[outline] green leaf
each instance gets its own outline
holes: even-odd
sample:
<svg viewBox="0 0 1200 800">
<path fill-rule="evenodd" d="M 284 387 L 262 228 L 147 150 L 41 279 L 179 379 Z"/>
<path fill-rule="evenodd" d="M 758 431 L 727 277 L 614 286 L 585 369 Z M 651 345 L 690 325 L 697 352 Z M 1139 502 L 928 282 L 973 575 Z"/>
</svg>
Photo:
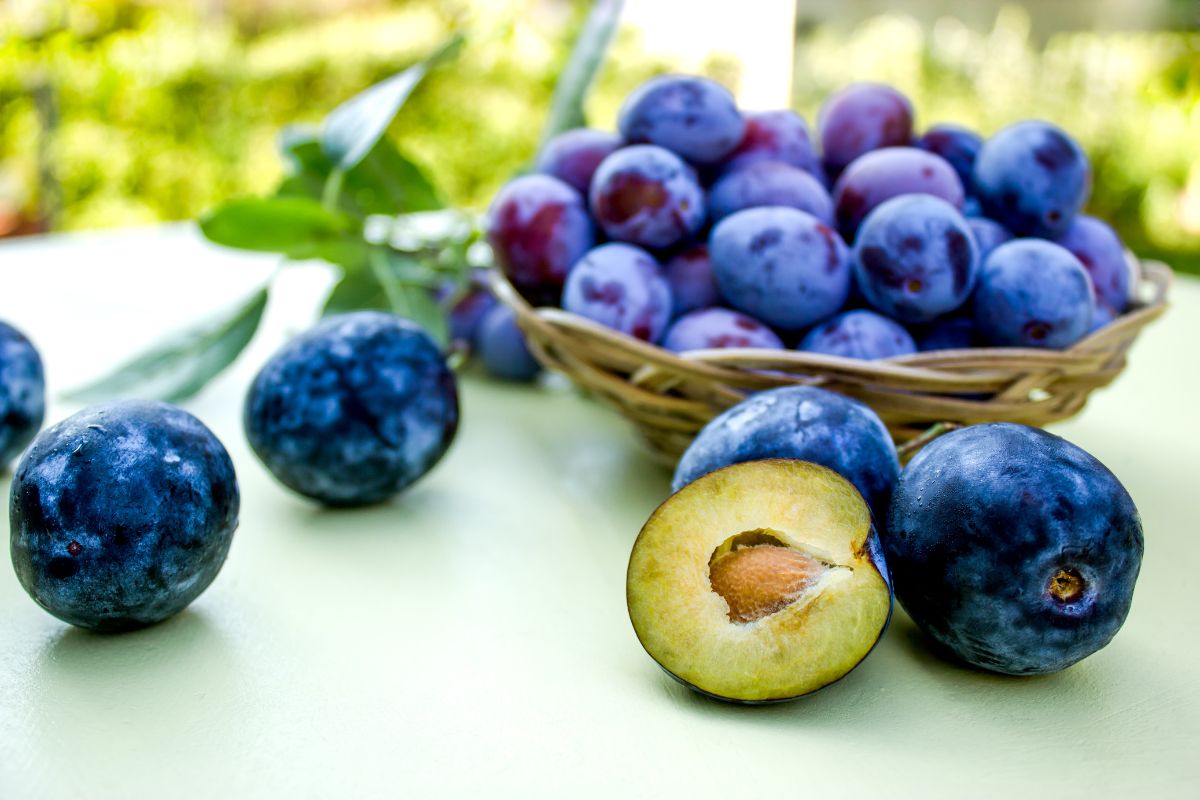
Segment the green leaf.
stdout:
<svg viewBox="0 0 1200 800">
<path fill-rule="evenodd" d="M 448 340 L 448 328 L 446 312 L 434 297 L 433 286 L 429 281 L 432 273 L 418 260 L 405 254 L 378 247 L 372 254 L 371 271 L 384 292 L 392 311 L 415 322 L 422 327 L 440 344 L 444 345 Z"/>
<path fill-rule="evenodd" d="M 328 295 L 321 314 L 326 316 L 364 309 L 391 310 L 391 305 L 381 285 L 370 272 L 352 271 L 344 274 Z"/>
<path fill-rule="evenodd" d="M 555 86 L 548 117 L 542 136 L 542 145 L 561 132 L 586 125 L 584 103 L 618 28 L 624 0 L 595 0 Z"/>
<path fill-rule="evenodd" d="M 436 189 L 420 168 L 405 156 L 387 139 L 381 138 L 359 164 L 344 174 L 337 205 L 340 210 L 360 218 L 373 214 L 391 215 L 438 210 L 444 205 Z M 289 168 L 289 174 L 277 190 L 278 195 L 320 198 L 334 166 L 322 150 L 318 132 L 314 129 L 291 125 L 280 135 L 280 149 Z"/>
<path fill-rule="evenodd" d="M 155 346 L 123 365 L 109 375 L 91 384 L 69 392 L 66 396 L 70 400 L 86 402 L 117 396 L 136 396 L 176 402 L 192 397 L 209 381 L 229 366 L 249 343 L 258 327 L 268 299 L 268 289 L 265 285 L 234 310 L 187 330 L 169 341 Z"/>
<path fill-rule="evenodd" d="M 204 215 L 199 222 L 201 230 L 208 239 L 218 244 L 248 250 L 291 253 L 313 247 L 320 242 L 338 238 L 355 227 L 345 215 L 325 209 L 317 200 L 298 196 L 277 196 L 265 198 L 242 198 L 228 201 Z"/>
<path fill-rule="evenodd" d="M 454 34 L 429 56 L 395 75 L 367 89 L 338 106 L 325 118 L 321 139 L 323 151 L 338 168 L 348 171 L 360 163 L 384 133 L 409 96 L 434 65 L 456 53 L 463 41 L 461 34 Z"/>
</svg>

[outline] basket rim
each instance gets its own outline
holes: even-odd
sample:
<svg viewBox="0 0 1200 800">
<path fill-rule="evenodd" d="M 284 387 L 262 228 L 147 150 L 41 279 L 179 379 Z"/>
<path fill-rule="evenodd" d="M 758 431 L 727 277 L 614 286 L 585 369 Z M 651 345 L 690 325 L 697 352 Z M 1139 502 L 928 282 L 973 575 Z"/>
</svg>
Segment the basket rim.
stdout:
<svg viewBox="0 0 1200 800">
<path fill-rule="evenodd" d="M 494 266 L 487 271 L 493 294 L 516 314 L 520 326 L 532 335 L 586 339 L 591 346 L 601 345 L 636 362 L 670 370 L 684 370 L 698 377 L 705 376 L 717 381 L 744 381 L 750 374 L 769 379 L 769 370 L 793 373 L 808 370 L 818 377 L 860 383 L 886 376 L 919 382 L 941 390 L 978 384 L 981 369 L 994 369 L 998 380 L 1007 374 L 1006 369 L 1039 366 L 1069 374 L 1093 372 L 1099 364 L 1109 358 L 1116 343 L 1127 340 L 1167 310 L 1175 273 L 1161 261 L 1137 259 L 1142 271 L 1139 292 L 1149 289 L 1148 298 L 1066 349 L 983 347 L 929 351 L 874 360 L 865 360 L 785 349 L 739 348 L 696 350 L 679 353 L 635 338 L 558 307 L 532 307 L 515 289 L 499 267 Z M 958 369 L 970 371 L 969 379 L 957 374 Z"/>
</svg>

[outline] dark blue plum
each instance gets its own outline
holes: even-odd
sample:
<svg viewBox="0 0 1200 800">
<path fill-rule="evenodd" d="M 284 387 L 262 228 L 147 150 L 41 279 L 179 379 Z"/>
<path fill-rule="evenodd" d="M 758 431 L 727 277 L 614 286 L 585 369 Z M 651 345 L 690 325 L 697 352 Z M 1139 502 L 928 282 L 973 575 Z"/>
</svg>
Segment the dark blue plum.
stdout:
<svg viewBox="0 0 1200 800">
<path fill-rule="evenodd" d="M 1118 317 L 1108 306 L 1097 304 L 1095 310 L 1091 327 L 1089 333 L 1097 331 L 1111 323 Z"/>
<path fill-rule="evenodd" d="M 677 317 L 692 311 L 716 305 L 720 302 L 720 297 L 713 273 L 707 244 L 697 244 L 675 255 L 665 265 L 666 276 L 670 285 L 673 299 L 673 308 L 672 317 Z"/>
<path fill-rule="evenodd" d="M 1070 346 L 1087 334 L 1091 327 L 1095 304 L 1091 280 L 1077 258 L 1061 246 L 1039 239 L 1018 239 L 997 247 L 984 263 L 973 299 L 975 320 L 984 339 L 993 345 L 1037 347 L 1062 349 Z"/>
<path fill-rule="evenodd" d="M 810 137 L 808 125 L 802 117 L 791 111 L 781 110 L 749 113 L 744 115 L 746 123 L 744 134 L 740 143 L 724 162 L 724 170 L 731 171 L 764 161 L 781 162 L 823 177 L 823 171 Z"/>
<path fill-rule="evenodd" d="M 514 312 L 505 305 L 497 305 L 486 314 L 480 324 L 475 340 L 477 353 L 486 370 L 493 376 L 507 380 L 521 382 L 533 380 L 541 371 L 541 366 L 529 350 L 523 333 L 517 324 Z"/>
<path fill-rule="evenodd" d="M 1127 617 L 1143 553 L 1143 532 L 1137 509 L 1124 487 L 1104 465 L 1077 446 L 1044 431 L 1008 422 L 962 428 L 936 439 L 915 456 L 899 478 L 890 509 L 885 547 L 897 597 L 916 624 L 953 655 L 979 668 L 1012 675 L 1044 674 L 1064 669 L 1107 645 Z"/>
<path fill-rule="evenodd" d="M 984 212 L 981 204 L 977 198 L 968 193 L 964 200 L 962 208 L 962 212 L 967 218 L 983 217 Z"/>
<path fill-rule="evenodd" d="M 602 162 L 594 175 L 589 194 L 591 209 L 597 223 L 611 239 L 656 249 L 671 247 L 688 239 L 700 229 L 705 219 L 704 193 L 693 170 L 671 151 L 652 145 L 635 145 L 618 150 Z"/>
<path fill-rule="evenodd" d="M 832 174 L 836 174 L 863 154 L 876 149 L 908 145 L 912 137 L 913 109 L 911 102 L 901 93 L 889 85 L 871 83 L 859 83 L 850 85 L 830 96 L 820 110 L 817 125 L 825 165 Z"/>
<path fill-rule="evenodd" d="M 1098 306 L 1103 306 L 1114 315 L 1124 312 L 1129 305 L 1134 275 L 1127 260 L 1124 246 L 1114 230 L 1104 222 L 1092 216 L 1079 214 L 1057 242 L 1077 257 L 1091 278 L 1095 292 Z"/>
<path fill-rule="evenodd" d="M 51 614 L 73 625 L 100 631 L 120 631 L 156 623 L 182 610 L 209 586 L 225 561 L 237 525 L 240 497 L 234 467 L 224 446 L 198 419 L 178 408 L 161 402 L 125 401 L 90 407 L 45 430 L 19 461 L 10 496 L 11 558 L 19 580 L 31 597 Z"/>
<path fill-rule="evenodd" d="M 655 344 L 665 331 L 670 318 L 673 302 L 670 288 L 662 269 L 652 256 L 643 250 L 628 244 L 610 243 L 593 249 L 573 268 L 565 287 L 563 308 L 630 336 Z"/>
<path fill-rule="evenodd" d="M 807 333 L 797 348 L 801 351 L 868 360 L 887 358 L 916 352 L 916 345 L 908 331 L 896 322 L 872 311 L 859 309 L 843 312 L 816 326 Z"/>
<path fill-rule="evenodd" d="M 967 315 L 951 315 L 934 321 L 922 332 L 918 339 L 918 350 L 927 351 L 970 348 L 984 345 L 973 316 Z"/>
<path fill-rule="evenodd" d="M 447 315 L 448 330 L 451 341 L 470 344 L 475 341 L 477 331 L 484 317 L 499 303 L 487 287 L 473 284 L 451 307 Z"/>
<path fill-rule="evenodd" d="M 594 243 L 594 228 L 583 199 L 572 187 L 558 179 L 547 175 L 525 175 L 510 182 L 495 196 L 488 215 L 487 236 L 497 263 L 517 291 L 535 305 L 558 305 L 567 271 Z"/>
<path fill-rule="evenodd" d="M 882 521 L 900 468 L 897 452 L 884 424 L 868 406 L 842 395 L 814 387 L 793 386 L 759 392 L 710 421 L 700 432 L 682 457 L 675 471 L 672 487 L 674 492 L 705 474 L 732 464 L 770 458 L 786 458 L 810 461 L 838 472 L 855 486 L 867 501 L 878 520 Z"/>
<path fill-rule="evenodd" d="M 664 338 L 663 346 L 667 349 L 677 352 L 703 349 L 746 348 L 783 349 L 783 343 L 771 329 L 754 319 L 738 312 L 722 308 L 708 308 L 690 312 L 674 322 Z"/>
<path fill-rule="evenodd" d="M 724 219 L 713 228 L 709 244 L 714 274 L 721 293 L 732 306 L 776 328 L 794 331 L 808 326 L 836 312 L 845 302 L 849 294 L 851 279 L 849 250 L 836 231 L 813 216 L 797 209 L 778 207 L 760 207 L 738 212 Z"/>
<path fill-rule="evenodd" d="M 906 194 L 926 194 L 943 199 L 958 209 L 962 208 L 964 200 L 963 186 L 953 168 L 941 157 L 918 149 L 907 147 L 893 147 L 870 152 L 850 164 L 841 175 L 834 187 L 833 198 L 838 227 L 848 241 L 853 241 L 860 224 L 872 210 L 887 200 Z"/>
<path fill-rule="evenodd" d="M 598 166 L 605 158 L 623 145 L 621 137 L 613 133 L 584 128 L 567 130 L 549 140 L 538 155 L 536 166 L 538 172 L 556 177 L 573 187 L 583 195 L 587 195 L 592 178 Z"/>
<path fill-rule="evenodd" d="M 833 208 L 832 201 L 824 185 L 808 172 L 780 162 L 761 161 L 725 174 L 710 190 L 708 204 L 709 219 L 714 223 L 738 211 L 758 206 L 786 206 L 808 212 L 826 224 L 833 224 Z"/>
<path fill-rule="evenodd" d="M 954 169 L 966 190 L 970 191 L 974 163 L 983 142 L 982 137 L 973 131 L 959 126 L 948 124 L 934 125 L 917 139 L 915 146 L 944 158 Z"/>
<path fill-rule="evenodd" d="M 329 317 L 285 345 L 265 365 L 251 384 L 244 406 L 244 427 L 251 447 L 275 477 L 292 490 L 330 506 L 356 506 L 387 500 L 425 475 L 444 456 L 456 433 L 459 413 L 456 381 L 433 340 L 418 325 L 389 313 L 362 311 Z"/>
<path fill-rule="evenodd" d="M 1006 127 L 985 142 L 976 159 L 973 176 L 973 187 L 987 216 L 999 222 L 1017 235 L 1053 238 L 1064 234 L 1087 199 L 1091 186 L 1090 164 L 1083 150 L 1070 136 L 1055 126 L 1043 121 L 1029 120 Z"/>
<path fill-rule="evenodd" d="M 0 322 L 0 472 L 32 441 L 43 421 L 45 408 L 45 380 L 41 358 L 31 342 L 20 332 L 8 324 Z"/>
<path fill-rule="evenodd" d="M 738 111 L 733 97 L 727 89 L 710 79 L 696 76 L 667 75 L 650 79 L 632 92 L 625 100 L 618 117 L 618 129 L 627 141 L 635 143 L 649 143 L 663 147 L 695 164 L 714 164 L 729 155 L 742 141 L 746 123 Z"/>
<path fill-rule="evenodd" d="M 910 324 L 927 322 L 958 308 L 968 299 L 977 279 L 980 261 L 976 244 L 968 223 L 954 207 L 940 198 L 927 195 L 903 195 L 887 201 L 875 208 L 861 225 L 854 247 L 854 272 L 857 285 L 869 302 L 887 315 Z"/>
<path fill-rule="evenodd" d="M 1013 235 L 999 223 L 984 217 L 968 216 L 967 222 L 971 229 L 974 239 L 979 251 L 979 256 L 981 263 L 998 246 L 1013 239 Z"/>
</svg>

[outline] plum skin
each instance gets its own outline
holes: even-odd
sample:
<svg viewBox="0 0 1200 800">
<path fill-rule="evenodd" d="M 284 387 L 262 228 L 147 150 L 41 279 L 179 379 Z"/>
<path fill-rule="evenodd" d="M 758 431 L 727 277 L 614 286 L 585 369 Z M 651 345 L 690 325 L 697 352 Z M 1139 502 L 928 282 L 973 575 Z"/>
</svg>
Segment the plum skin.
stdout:
<svg viewBox="0 0 1200 800">
<path fill-rule="evenodd" d="M 558 305 L 568 270 L 595 242 L 595 231 L 583 199 L 577 191 L 559 179 L 546 175 L 532 174 L 513 179 L 496 194 L 488 213 L 487 238 L 498 264 L 516 290 L 534 305 Z"/>
<path fill-rule="evenodd" d="M 433 340 L 418 325 L 390 313 L 361 311 L 329 317 L 285 345 L 265 364 L 252 383 L 245 399 L 243 423 L 249 443 L 260 460 L 279 481 L 297 493 L 333 507 L 364 505 L 387 500 L 424 476 L 445 455 L 457 431 L 459 411 L 456 381 Z"/>
<path fill-rule="evenodd" d="M 668 324 L 673 304 L 670 286 L 660 266 L 650 254 L 636 246 L 620 243 L 609 243 L 595 248 L 584 256 L 572 270 L 564 290 L 563 309 L 643 341 L 654 343 L 660 339 Z"/>
<path fill-rule="evenodd" d="M 4 470 L 9 461 L 16 457 L 34 438 L 44 419 L 45 407 L 45 381 L 43 364 L 35 347 L 22 333 L 4 322 L 0 322 L 0 474 Z"/>
<path fill-rule="evenodd" d="M 1064 669 L 1102 648 L 1113 638 L 1128 614 L 1143 552 L 1143 534 L 1138 512 L 1126 490 L 1106 467 L 1080 448 L 1046 431 L 1010 423 L 994 423 L 963 428 L 932 441 L 909 463 L 894 491 L 884 543 L 898 598 L 915 623 L 952 654 L 974 666 L 1011 675 L 1043 674 Z M 1063 569 L 1083 580 L 1083 589 L 1060 599 L 1049 591 L 1052 579 Z"/>
<path fill-rule="evenodd" d="M 724 219 L 714 227 L 709 242 L 709 252 L 719 292 L 733 307 L 769 325 L 784 330 L 800 330 L 832 314 L 843 306 L 849 294 L 851 281 L 850 252 L 837 232 L 811 215 L 797 209 L 775 206 L 764 206 L 738 212 Z"/>
<path fill-rule="evenodd" d="M 705 202 L 704 193 L 693 170 L 671 151 L 652 145 L 635 145 L 618 150 L 601 162 L 594 175 L 589 191 L 590 208 L 597 223 L 608 238 L 654 249 L 668 248 L 686 240 L 700 229 L 705 220 Z"/>
<path fill-rule="evenodd" d="M 780 162 L 802 169 L 818 177 L 823 177 L 823 170 L 813 147 L 807 124 L 802 116 L 788 110 L 744 113 L 746 124 L 742 140 L 721 166 L 727 172 L 765 161 Z"/>
<path fill-rule="evenodd" d="M 663 339 L 663 345 L 666 349 L 679 352 L 701 349 L 730 348 L 748 348 L 781 349 L 785 346 L 777 335 L 769 328 L 756 320 L 738 312 L 723 308 L 707 308 L 685 314 L 672 324 Z"/>
<path fill-rule="evenodd" d="M 496 377 L 517 382 L 532 381 L 541 371 L 541 366 L 528 349 L 523 332 L 517 325 L 515 313 L 507 306 L 500 304 L 489 310 L 480 322 L 475 339 L 475 350 L 488 373 Z"/>
<path fill-rule="evenodd" d="M 689 312 L 718 305 L 721 300 L 713 273 L 707 244 L 701 243 L 693 246 L 673 256 L 665 265 L 664 270 L 671 289 L 673 301 L 672 317 L 679 317 Z"/>
<path fill-rule="evenodd" d="M 204 591 L 224 564 L 238 520 L 240 497 L 234 467 L 224 446 L 199 420 L 179 408 L 161 402 L 125 401 L 87 408 L 41 433 L 21 460 L 12 485 L 10 507 L 12 561 L 21 584 L 38 604 L 55 616 L 74 625 L 98 631 L 121 631 L 156 623 L 180 611 Z"/>
<path fill-rule="evenodd" d="M 973 186 L 987 216 L 1002 224 L 1015 234 L 1053 238 L 1064 234 L 1087 199 L 1091 186 L 1091 169 L 1086 154 L 1068 134 L 1050 123 L 1037 120 L 1026 120 L 1006 127 L 984 142 L 974 163 Z"/>
<path fill-rule="evenodd" d="M 708 422 L 679 460 L 672 482 L 673 491 L 714 470 L 745 461 L 778 458 L 807 460 L 843 475 L 863 496 L 877 521 L 883 519 L 900 467 L 896 449 L 884 424 L 868 406 L 845 396 L 814 387 L 788 386 L 757 393 Z"/>
<path fill-rule="evenodd" d="M 809 213 L 828 225 L 833 225 L 833 205 L 827 190 L 812 174 L 788 164 L 770 161 L 759 161 L 724 174 L 710 189 L 708 201 L 709 218 L 714 223 L 738 211 L 758 206 L 790 206 Z"/>
<path fill-rule="evenodd" d="M 911 102 L 893 87 L 875 83 L 855 83 L 830 96 L 820 110 L 817 123 L 818 133 L 826 166 L 833 174 L 838 172 L 864 153 L 884 147 L 907 145 L 912 135 L 913 111 Z"/>
<path fill-rule="evenodd" d="M 869 310 L 853 309 L 839 314 L 817 325 L 806 334 L 797 349 L 803 351 L 853 358 L 872 360 L 914 353 L 917 349 L 915 342 L 909 332 L 895 321 Z"/>
<path fill-rule="evenodd" d="M 541 173 L 551 175 L 565 182 L 586 196 L 593 176 L 599 164 L 609 155 L 621 147 L 623 142 L 620 136 L 608 132 L 585 128 L 578 128 L 565 131 L 549 140 L 538 155 L 537 170 Z"/>
<path fill-rule="evenodd" d="M 965 194 L 962 183 L 952 166 L 944 159 L 932 153 L 909 147 L 889 147 L 867 153 L 849 164 L 834 185 L 833 196 L 835 218 L 839 229 L 848 241 L 853 241 L 863 221 L 872 211 L 887 200 L 908 194 L 925 194 L 941 198 L 959 210 L 963 207 Z"/>
<path fill-rule="evenodd" d="M 727 89 L 714 81 L 699 76 L 665 75 L 647 80 L 627 97 L 618 114 L 618 128 L 625 140 L 632 143 L 650 143 L 667 149 L 687 160 L 699 164 L 712 164 L 729 155 L 742 141 L 746 123 L 737 109 L 734 98 Z"/>
<path fill-rule="evenodd" d="M 980 273 L 973 301 L 975 319 L 980 333 L 993 345 L 1059 348 L 1069 347 L 1089 332 L 1095 311 L 1095 300 L 1091 281 L 1082 264 L 1065 248 L 1041 239 L 1018 239 L 999 246 L 987 258 Z"/>
</svg>

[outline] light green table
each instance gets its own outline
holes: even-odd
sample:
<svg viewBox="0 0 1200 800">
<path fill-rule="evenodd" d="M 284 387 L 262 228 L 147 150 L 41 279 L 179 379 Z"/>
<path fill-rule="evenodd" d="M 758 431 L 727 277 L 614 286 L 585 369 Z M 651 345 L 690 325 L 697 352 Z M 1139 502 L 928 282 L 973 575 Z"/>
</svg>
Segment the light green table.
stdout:
<svg viewBox="0 0 1200 800">
<path fill-rule="evenodd" d="M 0 798 L 462 797 L 1165 798 L 1200 797 L 1200 635 L 1198 631 L 1200 448 L 1196 411 L 1200 387 L 1200 284 L 1180 280 L 1173 311 L 1143 336 L 1118 384 L 1097 394 L 1082 417 L 1056 429 L 1102 459 L 1124 481 L 1144 515 L 1147 553 L 1129 622 L 1108 649 L 1055 677 L 1012 679 L 971 672 L 932 657 L 902 611 L 876 652 L 847 679 L 805 700 L 766 708 L 736 708 L 696 696 L 668 679 L 640 649 L 625 614 L 624 574 L 629 548 L 644 519 L 668 492 L 668 476 L 644 456 L 620 418 L 564 388 L 514 388 L 474 378 L 463 380 L 463 425 L 450 455 L 426 480 L 392 505 L 356 511 L 321 511 L 282 490 L 250 455 L 238 426 L 242 392 L 257 363 L 312 314 L 329 277 L 317 268 L 286 274 L 259 339 L 238 366 L 188 406 L 224 439 L 238 467 L 243 499 L 242 521 L 227 566 L 194 607 L 163 625 L 116 637 L 76 631 L 43 613 L 25 596 L 7 565 L 0 565 Z M 26 329 L 42 348 L 55 390 L 105 370 L 143 343 L 246 292 L 271 270 L 271 261 L 208 249 L 186 227 L 0 245 L 0 316 Z M 50 421 L 75 410 L 56 403 Z"/>
</svg>

